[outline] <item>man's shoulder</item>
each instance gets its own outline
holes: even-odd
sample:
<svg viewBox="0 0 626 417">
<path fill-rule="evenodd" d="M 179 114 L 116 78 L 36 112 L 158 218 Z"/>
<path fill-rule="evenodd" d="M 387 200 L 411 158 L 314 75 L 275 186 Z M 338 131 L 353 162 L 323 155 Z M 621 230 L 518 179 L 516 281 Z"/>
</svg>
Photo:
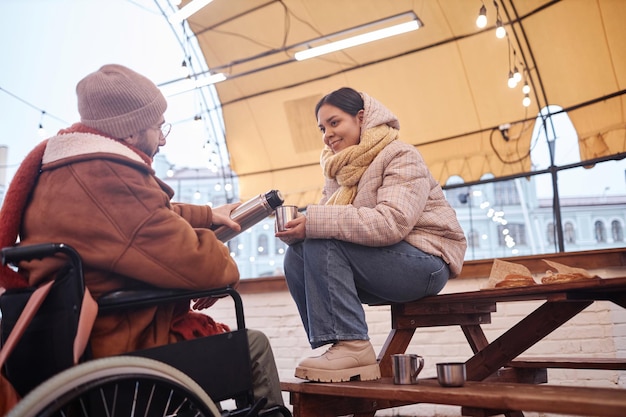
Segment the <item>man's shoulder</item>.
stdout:
<svg viewBox="0 0 626 417">
<path fill-rule="evenodd" d="M 134 151 L 118 141 L 102 136 L 90 133 L 75 132 L 61 135 L 50 138 L 46 147 L 42 160 L 42 164 L 52 164 L 70 158 L 78 158 L 82 159 L 100 157 L 104 155 L 114 156 L 146 165 L 142 158 Z"/>
</svg>

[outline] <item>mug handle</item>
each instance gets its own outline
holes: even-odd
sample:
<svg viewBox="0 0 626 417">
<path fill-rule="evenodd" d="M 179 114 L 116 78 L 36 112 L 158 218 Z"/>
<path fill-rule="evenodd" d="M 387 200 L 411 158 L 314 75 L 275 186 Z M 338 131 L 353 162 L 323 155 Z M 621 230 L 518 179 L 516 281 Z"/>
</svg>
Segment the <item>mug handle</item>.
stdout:
<svg viewBox="0 0 626 417">
<path fill-rule="evenodd" d="M 416 355 L 416 366 L 412 375 L 412 379 L 417 382 L 417 378 L 424 366 L 424 361 L 423 357 Z"/>
</svg>

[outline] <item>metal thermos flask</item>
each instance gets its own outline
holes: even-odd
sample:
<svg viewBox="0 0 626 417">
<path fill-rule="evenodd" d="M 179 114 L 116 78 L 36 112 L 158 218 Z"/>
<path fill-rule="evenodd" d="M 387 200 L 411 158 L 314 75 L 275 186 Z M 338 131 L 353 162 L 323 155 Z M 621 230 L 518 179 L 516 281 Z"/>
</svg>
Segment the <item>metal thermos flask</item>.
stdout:
<svg viewBox="0 0 626 417">
<path fill-rule="evenodd" d="M 272 190 L 262 194 L 243 203 L 231 212 L 230 218 L 241 225 L 241 231 L 237 232 L 227 226 L 223 225 L 214 230 L 217 237 L 220 241 L 225 242 L 231 239 L 240 233 L 249 228 L 270 215 L 274 212 L 275 208 L 283 204 L 284 200 L 279 190 Z"/>
</svg>

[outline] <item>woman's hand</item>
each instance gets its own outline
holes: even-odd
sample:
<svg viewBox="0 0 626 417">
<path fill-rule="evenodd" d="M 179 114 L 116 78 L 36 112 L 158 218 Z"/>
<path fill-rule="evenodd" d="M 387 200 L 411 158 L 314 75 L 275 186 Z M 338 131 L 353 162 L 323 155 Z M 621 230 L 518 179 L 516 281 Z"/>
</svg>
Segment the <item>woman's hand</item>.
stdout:
<svg viewBox="0 0 626 417">
<path fill-rule="evenodd" d="M 236 222 L 231 219 L 230 213 L 243 203 L 239 202 L 237 203 L 232 203 L 223 205 L 212 209 L 212 224 L 217 226 L 218 225 L 225 225 L 230 228 L 237 232 L 241 231 L 241 226 Z"/>
<path fill-rule="evenodd" d="M 289 245 L 302 241 L 306 238 L 306 216 L 300 213 L 298 213 L 296 218 L 293 219 L 284 225 L 288 228 L 284 231 L 275 233 L 275 237 L 279 238 L 282 241 L 286 244 Z"/>
</svg>

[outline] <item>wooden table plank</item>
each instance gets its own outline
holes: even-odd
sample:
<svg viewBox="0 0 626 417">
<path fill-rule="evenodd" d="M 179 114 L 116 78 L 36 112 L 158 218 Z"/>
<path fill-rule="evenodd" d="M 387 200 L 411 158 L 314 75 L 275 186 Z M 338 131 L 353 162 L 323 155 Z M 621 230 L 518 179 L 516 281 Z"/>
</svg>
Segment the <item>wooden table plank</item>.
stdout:
<svg viewBox="0 0 626 417">
<path fill-rule="evenodd" d="M 519 357 L 507 364 L 507 366 L 511 366 L 517 368 L 552 368 L 575 369 L 615 370 L 626 370 L 626 358 L 600 358 L 568 357 L 559 358 L 549 357 Z"/>
</svg>

